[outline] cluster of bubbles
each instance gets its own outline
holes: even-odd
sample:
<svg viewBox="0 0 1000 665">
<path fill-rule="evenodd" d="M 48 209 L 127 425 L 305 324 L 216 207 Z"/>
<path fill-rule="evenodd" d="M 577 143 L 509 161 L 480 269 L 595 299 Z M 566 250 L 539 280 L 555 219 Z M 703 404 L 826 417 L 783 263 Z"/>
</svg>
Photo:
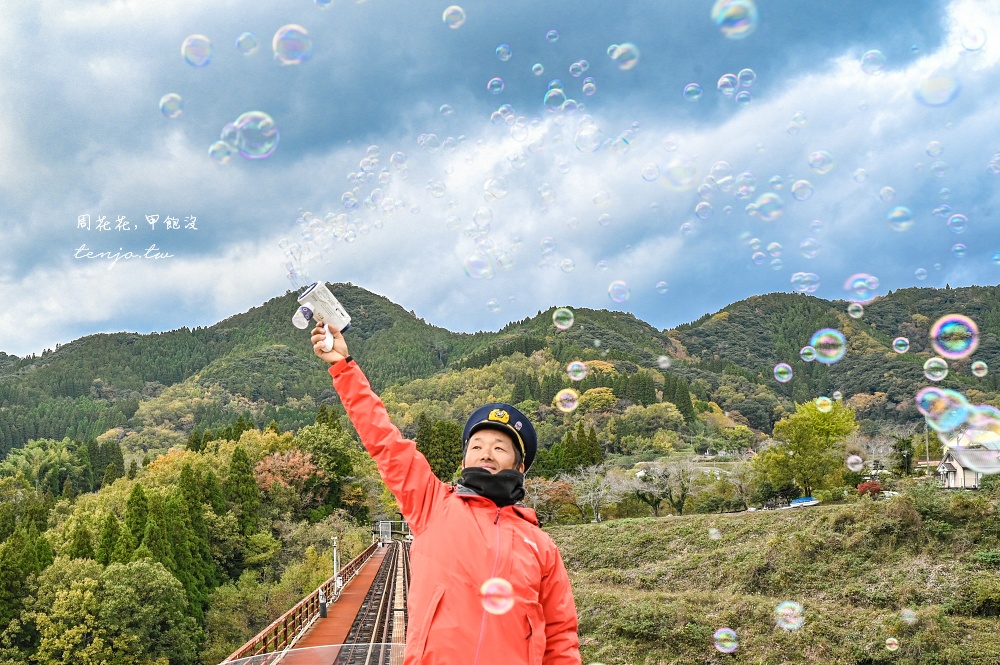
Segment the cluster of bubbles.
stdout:
<svg viewBox="0 0 1000 665">
<path fill-rule="evenodd" d="M 874 297 L 880 283 L 877 277 L 866 273 L 858 273 L 850 276 L 845 280 L 843 287 L 848 293 L 851 300 L 858 303 L 869 301 Z"/>
<path fill-rule="evenodd" d="M 960 391 L 930 386 L 922 389 L 916 394 L 915 401 L 918 409 L 924 417 L 929 427 L 935 430 L 939 438 L 947 448 L 963 448 L 984 449 L 988 451 L 1000 451 L 1000 410 L 990 405 L 972 405 Z M 985 473 L 995 473 L 997 469 L 991 468 L 995 452 L 989 460 L 982 457 L 970 456 L 969 462 L 975 470 Z"/>
<path fill-rule="evenodd" d="M 733 99 L 740 106 L 747 106 L 753 99 L 752 93 L 748 90 L 756 81 L 756 73 L 751 69 L 741 69 L 738 74 L 727 73 L 721 76 L 716 85 L 718 91 L 725 97 Z M 689 90 L 689 86 L 685 87 L 685 98 L 695 102 L 701 95 L 701 87 L 697 84 L 688 84 L 691 86 L 698 86 Z"/>
<path fill-rule="evenodd" d="M 271 116 L 261 111 L 250 111 L 242 114 L 232 122 L 226 124 L 221 131 L 220 139 L 212 144 L 209 149 L 209 156 L 213 162 L 222 165 L 229 163 L 234 153 L 251 160 L 267 158 L 274 153 L 280 138 L 279 129 Z"/>
<path fill-rule="evenodd" d="M 287 24 L 277 30 L 272 39 L 272 47 L 275 60 L 284 65 L 302 64 L 312 56 L 313 45 L 307 30 L 299 24 Z M 181 55 L 188 64 L 200 68 L 207 66 L 211 61 L 214 54 L 214 48 L 209 38 L 200 34 L 193 34 L 184 39 L 181 46 Z M 252 32 L 243 32 L 235 39 L 235 47 L 243 56 L 252 56 L 258 52 L 259 44 L 257 37 Z"/>
</svg>

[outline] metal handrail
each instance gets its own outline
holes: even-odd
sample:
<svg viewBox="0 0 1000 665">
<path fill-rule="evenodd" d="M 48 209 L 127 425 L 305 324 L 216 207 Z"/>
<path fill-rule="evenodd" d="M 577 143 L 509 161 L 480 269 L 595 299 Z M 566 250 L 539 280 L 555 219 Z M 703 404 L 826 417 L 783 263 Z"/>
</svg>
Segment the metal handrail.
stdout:
<svg viewBox="0 0 1000 665">
<path fill-rule="evenodd" d="M 378 543 L 372 543 L 369 547 L 343 567 L 317 589 L 307 596 L 227 657 L 223 663 L 261 654 L 282 651 L 298 636 L 302 627 L 315 615 L 319 612 L 319 592 L 321 588 L 328 599 L 336 600 L 336 579 L 340 576 L 344 587 L 352 579 L 378 548 Z"/>
</svg>

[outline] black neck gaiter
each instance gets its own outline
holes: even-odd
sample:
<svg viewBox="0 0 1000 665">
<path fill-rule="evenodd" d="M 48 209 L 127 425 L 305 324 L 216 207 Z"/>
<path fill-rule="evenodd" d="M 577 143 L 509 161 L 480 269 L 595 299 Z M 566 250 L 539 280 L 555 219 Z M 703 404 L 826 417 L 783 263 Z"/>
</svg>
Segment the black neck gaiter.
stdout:
<svg viewBox="0 0 1000 665">
<path fill-rule="evenodd" d="M 485 469 L 477 467 L 467 467 L 463 469 L 460 481 L 462 485 L 491 500 L 499 507 L 513 505 L 522 499 L 525 495 L 523 484 L 525 476 L 521 472 L 511 469 L 502 470 L 494 474 Z"/>
</svg>

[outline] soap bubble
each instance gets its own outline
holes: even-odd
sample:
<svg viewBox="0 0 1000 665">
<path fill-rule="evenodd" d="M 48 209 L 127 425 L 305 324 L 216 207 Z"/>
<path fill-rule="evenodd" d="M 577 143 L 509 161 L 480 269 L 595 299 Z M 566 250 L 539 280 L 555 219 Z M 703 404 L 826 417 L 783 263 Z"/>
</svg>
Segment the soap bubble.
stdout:
<svg viewBox="0 0 1000 665">
<path fill-rule="evenodd" d="M 658 281 L 655 286 L 656 291 L 661 294 L 666 294 L 669 290 L 669 284 L 665 281 Z"/>
<path fill-rule="evenodd" d="M 178 117 L 182 114 L 184 105 L 182 97 L 175 93 L 169 93 L 160 98 L 159 107 L 161 112 L 167 119 L 173 119 Z"/>
<path fill-rule="evenodd" d="M 985 361 L 977 360 L 972 363 L 970 367 L 971 373 L 978 378 L 981 378 L 986 376 L 988 372 L 988 366 Z"/>
<path fill-rule="evenodd" d="M 504 87 L 504 83 L 503 79 L 498 77 L 494 77 L 488 81 L 487 85 L 487 89 L 490 93 L 494 94 L 498 94 L 503 91 Z"/>
<path fill-rule="evenodd" d="M 793 286 L 793 290 L 800 293 L 813 293 L 820 287 L 820 279 L 818 275 L 814 273 L 798 272 L 793 274 L 790 281 Z"/>
<path fill-rule="evenodd" d="M 721 628 L 716 630 L 713 636 L 715 648 L 722 653 L 732 653 L 736 651 L 739 645 L 737 633 L 732 628 Z"/>
<path fill-rule="evenodd" d="M 948 366 L 946 361 L 939 357 L 931 357 L 923 364 L 924 374 L 927 379 L 933 381 L 939 381 L 944 379 L 948 373 Z"/>
<path fill-rule="evenodd" d="M 574 381 L 579 381 L 583 379 L 587 376 L 588 370 L 587 365 L 581 361 L 572 361 L 567 367 L 567 373 L 570 379 Z"/>
<path fill-rule="evenodd" d="M 885 57 L 879 50 L 871 50 L 864 53 L 861 60 L 861 67 L 864 72 L 869 75 L 878 73 L 884 67 L 885 61 Z"/>
<path fill-rule="evenodd" d="M 514 591 L 511 583 L 505 579 L 501 578 L 492 578 L 485 581 L 481 586 L 480 591 L 483 608 L 491 614 L 497 615 L 504 614 L 511 610 L 515 603 Z"/>
<path fill-rule="evenodd" d="M 453 5 L 446 8 L 443 13 L 442 18 L 445 25 L 452 29 L 458 29 L 463 25 L 466 19 L 466 14 L 462 7 Z"/>
<path fill-rule="evenodd" d="M 969 417 L 972 407 L 964 396 L 957 391 L 929 386 L 918 391 L 915 397 L 915 402 L 918 409 L 925 418 L 928 425 L 939 432 L 946 432 L 954 430 L 963 424 Z"/>
<path fill-rule="evenodd" d="M 860 456 L 856 455 L 849 455 L 846 460 L 846 465 L 849 470 L 856 473 L 860 472 L 864 466 L 864 460 Z"/>
<path fill-rule="evenodd" d="M 773 192 L 765 192 L 758 197 L 754 204 L 754 214 L 763 221 L 768 222 L 776 221 L 784 215 L 785 207 L 783 199 L 777 194 Z"/>
<path fill-rule="evenodd" d="M 981 26 L 975 25 L 969 25 L 964 28 L 960 39 L 962 47 L 968 51 L 978 51 L 984 46 L 987 40 L 987 36 L 985 31 Z"/>
<path fill-rule="evenodd" d="M 627 283 L 623 280 L 615 280 L 609 284 L 608 293 L 611 300 L 617 303 L 622 303 L 629 299 L 630 293 Z"/>
<path fill-rule="evenodd" d="M 909 342 L 908 338 L 904 337 L 898 337 L 893 340 L 892 344 L 894 352 L 901 354 L 906 353 L 909 349 Z"/>
<path fill-rule="evenodd" d="M 502 61 L 508 61 L 512 56 L 512 50 L 509 44 L 503 43 L 496 47 L 495 52 L 498 58 Z"/>
<path fill-rule="evenodd" d="M 577 149 L 582 152 L 595 152 L 603 145 L 604 139 L 602 131 L 595 125 L 589 124 L 579 128 L 575 135 L 574 144 Z"/>
<path fill-rule="evenodd" d="M 916 611 L 908 608 L 902 609 L 900 614 L 902 620 L 909 625 L 912 625 L 916 623 L 918 617 Z"/>
<path fill-rule="evenodd" d="M 857 302 L 855 302 L 848 305 L 847 312 L 850 317 L 854 319 L 858 319 L 862 317 L 864 313 L 864 308 L 862 304 Z"/>
<path fill-rule="evenodd" d="M 865 273 L 856 273 L 847 278 L 844 283 L 844 289 L 852 295 L 852 299 L 856 302 L 866 302 L 872 298 L 880 284 L 878 278 L 872 275 Z"/>
<path fill-rule="evenodd" d="M 784 601 L 776 606 L 774 613 L 776 624 L 781 628 L 788 630 L 796 630 L 802 627 L 805 621 L 802 607 L 799 603 L 792 601 Z"/>
<path fill-rule="evenodd" d="M 532 73 L 536 76 L 541 76 L 544 72 L 544 66 L 539 63 L 535 63 L 532 67 Z"/>
<path fill-rule="evenodd" d="M 898 206 L 889 211 L 886 220 L 890 229 L 901 232 L 908 230 L 913 226 L 914 221 L 912 211 L 908 208 L 904 206 Z"/>
<path fill-rule="evenodd" d="M 259 111 L 252 111 L 242 114 L 232 123 L 236 138 L 235 144 L 241 156 L 248 159 L 263 159 L 269 157 L 275 150 L 280 139 L 280 133 L 273 119 L 266 113 Z"/>
<path fill-rule="evenodd" d="M 182 56 L 186 62 L 195 67 L 202 67 L 206 66 L 210 63 L 213 53 L 213 47 L 210 40 L 206 36 L 198 34 L 194 34 L 189 36 L 182 42 L 181 51 Z"/>
<path fill-rule="evenodd" d="M 717 0 L 711 11 L 711 17 L 725 37 L 732 39 L 743 39 L 754 32 L 759 22 L 759 14 L 754 0 Z"/>
<path fill-rule="evenodd" d="M 234 146 L 224 141 L 216 141 L 209 147 L 209 157 L 215 164 L 224 165 L 229 163 L 233 154 L 236 150 Z"/>
<path fill-rule="evenodd" d="M 557 308 L 553 313 L 552 317 L 553 323 L 558 330 L 565 330 L 571 327 L 574 322 L 574 313 L 568 308 Z"/>
<path fill-rule="evenodd" d="M 487 310 L 491 313 L 496 313 L 500 311 L 501 307 L 499 300 L 496 298 L 490 298 L 486 303 Z"/>
<path fill-rule="evenodd" d="M 558 31 L 553 29 L 548 31 L 545 36 L 546 41 L 550 43 L 554 43 L 558 40 L 560 35 Z"/>
<path fill-rule="evenodd" d="M 683 94 L 684 99 L 688 101 L 697 101 L 702 97 L 703 91 L 702 86 L 697 83 L 689 83 L 684 87 Z"/>
<path fill-rule="evenodd" d="M 893 637 L 890 637 L 885 640 L 885 645 L 887 650 L 891 652 L 896 652 L 899 648 L 899 640 Z"/>
<path fill-rule="evenodd" d="M 837 362 L 843 358 L 847 351 L 846 340 L 842 332 L 838 330 L 830 328 L 825 328 L 814 333 L 810 340 L 809 345 L 815 349 L 816 355 L 816 360 L 823 364 L 832 364 Z"/>
<path fill-rule="evenodd" d="M 742 87 L 750 87 L 756 82 L 756 73 L 752 69 L 746 68 L 737 73 L 737 79 Z"/>
<path fill-rule="evenodd" d="M 569 413 L 576 409 L 579 403 L 579 393 L 574 389 L 570 388 L 566 388 L 559 391 L 556 395 L 554 399 L 556 407 L 561 411 L 565 413 Z"/>
<path fill-rule="evenodd" d="M 275 59 L 283 65 L 291 65 L 300 64 L 306 61 L 311 57 L 313 46 L 307 30 L 302 26 L 295 24 L 288 24 L 278 29 L 275 33 L 272 40 L 272 47 Z"/>
<path fill-rule="evenodd" d="M 665 355 L 660 355 L 657 360 L 658 367 L 661 369 L 669 369 L 671 365 L 671 359 Z"/>
<path fill-rule="evenodd" d="M 786 363 L 779 363 L 774 368 L 773 373 L 776 380 L 781 383 L 785 383 L 791 380 L 793 376 L 793 371 L 790 365 Z"/>
<path fill-rule="evenodd" d="M 828 413 L 832 410 L 833 406 L 833 400 L 826 396 L 821 396 L 816 398 L 815 402 L 817 410 L 822 413 Z"/>
<path fill-rule="evenodd" d="M 813 184 L 807 180 L 801 179 L 793 183 L 791 187 L 791 191 L 794 198 L 799 201 L 804 201 L 810 199 L 814 192 Z"/>
<path fill-rule="evenodd" d="M 238 51 L 243 55 L 248 57 L 256 54 L 259 47 L 259 43 L 255 35 L 249 32 L 244 32 L 236 39 L 235 44 Z"/>
<path fill-rule="evenodd" d="M 826 150 L 819 150 L 809 154 L 808 159 L 808 163 L 810 167 L 815 173 L 823 175 L 827 174 L 834 168 L 835 164 L 833 156 Z"/>
<path fill-rule="evenodd" d="M 942 430 L 937 433 L 947 447 L 983 448 L 992 451 L 1000 451 L 1000 410 L 990 405 L 970 406 L 968 416 L 963 427 L 957 428 L 952 431 Z M 996 473 L 996 468 L 989 468 L 992 464 L 980 465 L 974 460 L 970 468 L 983 473 Z M 988 460 L 983 460 L 981 456 L 978 461 L 990 463 L 997 459 L 998 454 L 994 452 Z"/>
<path fill-rule="evenodd" d="M 467 256 L 463 262 L 466 274 L 473 279 L 491 279 L 494 275 L 493 265 L 490 256 L 482 252 L 476 252 Z"/>
<path fill-rule="evenodd" d="M 941 356 L 948 359 L 958 359 L 967 357 L 975 351 L 979 342 L 979 333 L 977 325 L 968 317 L 957 314 L 951 314 L 940 318 L 932 326 L 930 332 L 930 340 L 935 351 Z"/>
<path fill-rule="evenodd" d="M 640 55 L 639 49 L 633 44 L 629 43 L 622 43 L 616 50 L 612 58 L 616 63 L 619 69 L 625 71 L 633 69 L 639 61 Z"/>
<path fill-rule="evenodd" d="M 816 358 L 816 350 L 811 346 L 808 345 L 801 348 L 799 354 L 801 359 L 805 362 L 813 362 Z"/>
<path fill-rule="evenodd" d="M 722 76 L 717 83 L 717 90 L 725 96 L 733 96 L 738 86 L 738 80 L 736 76 L 730 73 Z"/>
<path fill-rule="evenodd" d="M 947 105 L 957 97 L 960 87 L 958 80 L 947 74 L 936 74 L 923 79 L 915 92 L 915 96 L 918 101 L 927 106 L 938 107 Z"/>
</svg>

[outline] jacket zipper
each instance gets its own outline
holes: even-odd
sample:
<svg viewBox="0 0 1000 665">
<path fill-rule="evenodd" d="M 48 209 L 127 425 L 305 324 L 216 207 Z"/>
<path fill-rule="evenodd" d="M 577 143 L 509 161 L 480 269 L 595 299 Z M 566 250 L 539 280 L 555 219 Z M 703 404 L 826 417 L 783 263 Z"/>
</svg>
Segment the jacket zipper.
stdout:
<svg viewBox="0 0 1000 665">
<path fill-rule="evenodd" d="M 494 521 L 496 536 L 496 548 L 494 560 L 492 567 L 490 578 L 495 578 L 499 561 L 501 542 L 501 530 L 499 526 L 499 521 L 501 510 L 498 506 Z M 486 623 L 487 619 L 487 613 L 484 607 L 482 615 L 481 626 L 474 658 L 473 665 L 478 665 L 479 661 L 479 656 L 485 634 Z"/>
</svg>

